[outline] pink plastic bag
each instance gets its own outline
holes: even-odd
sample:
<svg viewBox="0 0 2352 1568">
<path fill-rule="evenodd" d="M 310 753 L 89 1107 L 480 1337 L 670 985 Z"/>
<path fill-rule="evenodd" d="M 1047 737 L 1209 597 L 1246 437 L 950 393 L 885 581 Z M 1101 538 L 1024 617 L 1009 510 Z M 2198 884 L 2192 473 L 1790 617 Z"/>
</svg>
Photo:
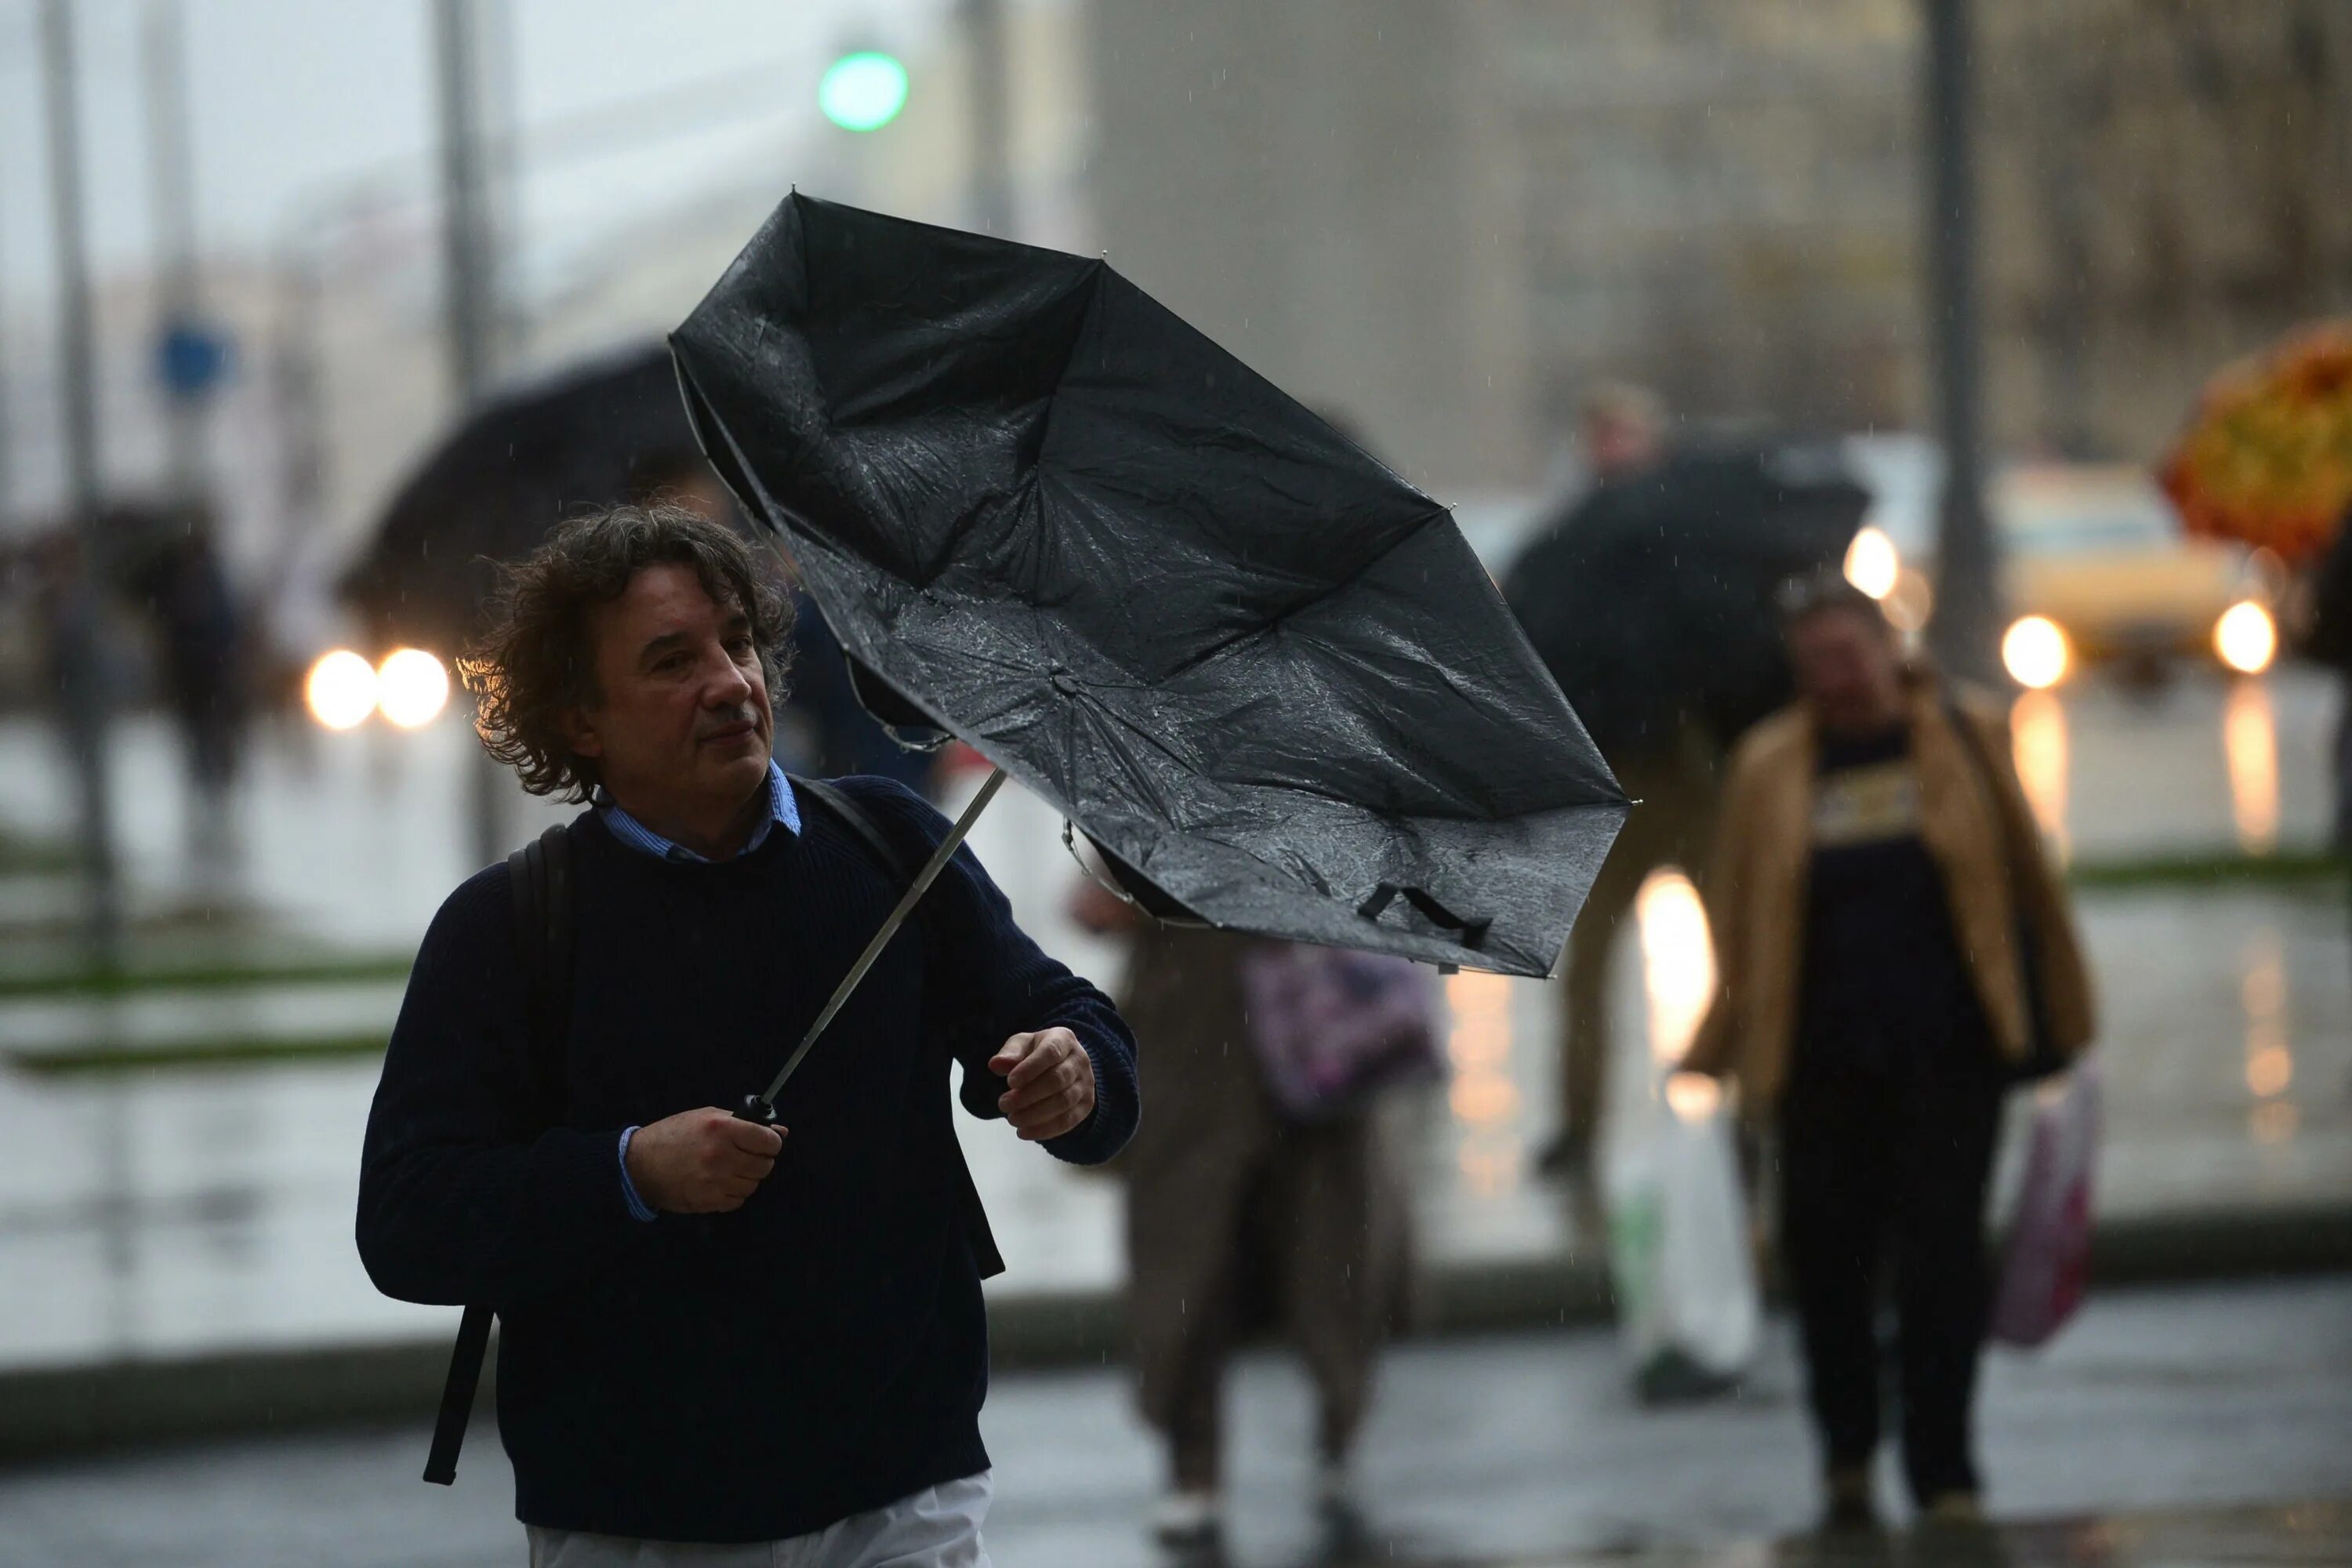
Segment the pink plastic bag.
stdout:
<svg viewBox="0 0 2352 1568">
<path fill-rule="evenodd" d="M 2037 1094 L 2024 1178 L 2009 1238 L 1990 1324 L 1993 1341 L 2021 1348 L 2038 1348 L 2052 1340 L 2079 1308 L 2085 1293 L 2093 1224 L 2092 1197 L 2101 1121 L 2101 1089 L 2095 1066 L 2086 1062 Z"/>
</svg>

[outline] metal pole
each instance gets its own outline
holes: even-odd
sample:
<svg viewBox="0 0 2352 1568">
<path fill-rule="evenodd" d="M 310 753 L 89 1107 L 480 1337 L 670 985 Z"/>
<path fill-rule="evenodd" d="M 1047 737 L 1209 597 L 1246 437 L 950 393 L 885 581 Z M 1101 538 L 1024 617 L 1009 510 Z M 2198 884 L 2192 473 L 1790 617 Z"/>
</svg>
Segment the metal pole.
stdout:
<svg viewBox="0 0 2352 1568">
<path fill-rule="evenodd" d="M 121 931 L 120 892 L 111 834 L 106 653 L 100 621 L 110 561 L 99 515 L 101 502 L 95 387 L 93 322 L 83 225 L 74 20 L 71 0 L 43 0 L 41 18 L 50 186 L 58 277 L 63 430 L 70 521 L 79 543 L 78 557 L 58 591 L 55 643 L 63 723 L 81 793 L 80 847 L 89 890 L 89 936 L 95 962 L 110 967 L 119 955 Z"/>
<path fill-rule="evenodd" d="M 5 289 L 0 289 L 0 533 L 5 533 L 12 519 L 14 494 L 14 429 L 9 415 L 7 376 L 8 347 L 6 341 L 6 310 Z M 5 235 L 5 209 L 0 209 L 0 237 Z M 0 253 L 5 253 L 5 247 L 0 247 Z"/>
<path fill-rule="evenodd" d="M 493 374 L 494 289 L 481 140 L 478 20 L 472 0 L 436 0 L 434 13 L 443 205 L 446 329 L 453 385 L 461 412 L 470 412 L 488 390 Z M 468 797 L 476 865 L 492 865 L 506 853 L 502 807 L 507 787 L 502 773 L 486 752 L 476 752 L 468 773 Z"/>
<path fill-rule="evenodd" d="M 142 32 L 142 63 L 146 80 L 148 154 L 161 329 L 199 326 L 202 305 L 195 229 L 183 21 L 179 0 L 149 0 Z M 204 405 L 199 398 L 167 392 L 168 476 L 173 497 L 184 504 L 199 501 L 205 496 Z"/>
<path fill-rule="evenodd" d="M 1982 482 L 1981 385 L 1976 263 L 1976 221 L 1973 166 L 1969 0 L 1924 0 L 1926 28 L 1925 77 L 1927 209 L 1923 228 L 1939 426 L 1946 468 L 1941 509 L 1936 612 L 1930 639 L 1946 669 L 1979 680 L 1994 678 L 2000 605 L 1996 544 L 1984 503 Z"/>
<path fill-rule="evenodd" d="M 978 231 L 1006 238 L 1014 237 L 1017 220 L 1010 153 L 1009 60 L 1003 0 L 963 0 L 962 17 L 967 36 L 971 71 L 973 223 Z"/>
</svg>

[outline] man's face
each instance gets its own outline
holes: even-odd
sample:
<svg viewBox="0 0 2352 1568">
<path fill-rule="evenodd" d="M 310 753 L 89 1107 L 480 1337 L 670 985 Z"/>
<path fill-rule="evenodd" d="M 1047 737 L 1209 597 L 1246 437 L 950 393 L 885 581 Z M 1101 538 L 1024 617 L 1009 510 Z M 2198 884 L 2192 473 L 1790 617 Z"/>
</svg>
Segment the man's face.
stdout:
<svg viewBox="0 0 2352 1568">
<path fill-rule="evenodd" d="M 600 761 L 604 786 L 633 814 L 671 816 L 748 799 L 767 775 L 774 720 L 749 616 L 740 605 L 712 598 L 689 565 L 664 563 L 640 570 L 617 599 L 591 609 L 589 626 L 599 700 L 578 714 L 573 740 L 576 752 Z"/>
<path fill-rule="evenodd" d="M 1842 732 L 1864 732 L 1886 727 L 1899 720 L 1902 710 L 1902 669 L 1895 642 L 1885 627 L 1854 609 L 1832 606 L 1804 616 L 1790 628 L 1787 640 L 1797 688 L 1823 729 Z"/>
</svg>

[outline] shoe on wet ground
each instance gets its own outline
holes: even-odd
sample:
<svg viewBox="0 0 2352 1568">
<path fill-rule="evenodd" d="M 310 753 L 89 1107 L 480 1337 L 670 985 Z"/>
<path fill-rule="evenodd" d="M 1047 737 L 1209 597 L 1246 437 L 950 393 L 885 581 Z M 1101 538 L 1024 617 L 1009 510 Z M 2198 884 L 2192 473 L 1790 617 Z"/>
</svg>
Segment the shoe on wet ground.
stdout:
<svg viewBox="0 0 2352 1568">
<path fill-rule="evenodd" d="M 1883 1525 L 1875 1505 L 1870 1469 L 1866 1467 L 1834 1467 L 1824 1478 L 1825 1500 L 1819 1531 L 1825 1534 L 1847 1534 L 1877 1531 Z"/>
<path fill-rule="evenodd" d="M 1974 1492 L 1956 1489 L 1940 1493 L 1929 1500 L 1922 1510 L 1922 1521 L 1931 1526 L 1945 1528 L 1982 1528 L 1989 1522 L 1979 1496 Z"/>
<path fill-rule="evenodd" d="M 1214 1541 L 1221 1532 L 1223 1518 L 1222 1502 L 1218 1493 L 1209 1489 L 1178 1489 L 1164 1494 L 1153 1509 L 1150 1521 L 1150 1533 L 1158 1543 L 1170 1548 L 1197 1547 Z"/>
</svg>

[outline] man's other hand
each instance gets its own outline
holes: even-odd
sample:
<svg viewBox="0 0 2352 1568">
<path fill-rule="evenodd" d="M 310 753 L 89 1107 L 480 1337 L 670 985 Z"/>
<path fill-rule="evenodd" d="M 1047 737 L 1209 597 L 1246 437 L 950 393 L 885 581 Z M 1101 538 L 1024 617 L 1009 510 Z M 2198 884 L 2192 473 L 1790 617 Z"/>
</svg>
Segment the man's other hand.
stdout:
<svg viewBox="0 0 2352 1568">
<path fill-rule="evenodd" d="M 786 1130 L 739 1120 L 727 1110 L 709 1106 L 679 1113 L 641 1127 L 628 1142 L 627 1173 L 642 1201 L 657 1211 L 684 1214 L 728 1212 L 739 1208 L 772 1171 Z"/>
<path fill-rule="evenodd" d="M 1045 1141 L 1072 1131 L 1086 1121 L 1095 1109 L 1096 1089 L 1092 1062 L 1071 1030 L 1055 1027 L 1010 1037 L 987 1064 L 989 1070 L 1007 1079 L 1007 1089 L 998 1100 L 998 1107 L 1024 1141 Z"/>
</svg>

